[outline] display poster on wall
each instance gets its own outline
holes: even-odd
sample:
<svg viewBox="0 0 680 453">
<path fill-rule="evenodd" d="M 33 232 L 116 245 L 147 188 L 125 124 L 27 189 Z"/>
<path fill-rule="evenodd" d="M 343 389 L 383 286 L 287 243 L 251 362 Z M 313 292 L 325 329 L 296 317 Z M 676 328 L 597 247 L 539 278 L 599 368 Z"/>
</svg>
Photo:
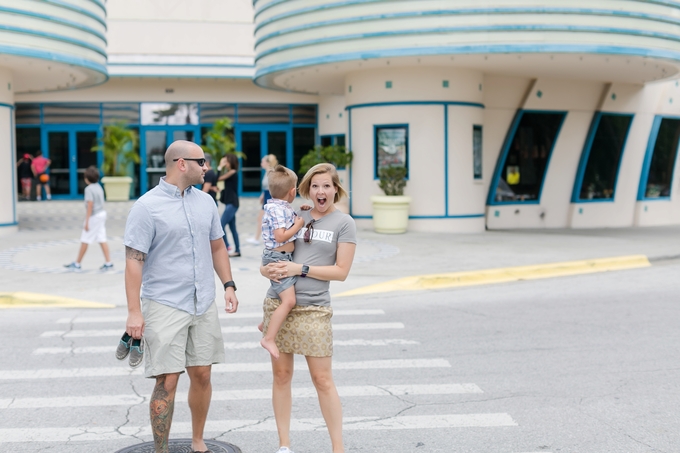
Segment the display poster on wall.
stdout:
<svg viewBox="0 0 680 453">
<path fill-rule="evenodd" d="M 408 148 L 408 126 L 378 126 L 375 128 L 376 134 L 376 178 L 380 169 L 389 166 L 407 166 Z"/>
</svg>

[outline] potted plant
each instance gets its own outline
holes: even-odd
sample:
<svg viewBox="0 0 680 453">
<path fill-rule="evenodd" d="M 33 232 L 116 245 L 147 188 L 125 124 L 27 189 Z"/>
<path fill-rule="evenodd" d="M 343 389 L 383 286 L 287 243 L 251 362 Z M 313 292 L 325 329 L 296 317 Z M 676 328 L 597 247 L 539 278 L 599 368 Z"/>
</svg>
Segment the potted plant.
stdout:
<svg viewBox="0 0 680 453">
<path fill-rule="evenodd" d="M 407 182 L 406 176 L 407 172 L 406 166 L 397 166 L 394 165 L 380 168 L 378 173 L 379 181 L 379 186 L 383 191 L 385 195 L 380 195 L 372 196 L 374 230 L 379 233 L 392 234 L 404 233 L 407 230 L 411 197 L 402 195 Z"/>
<path fill-rule="evenodd" d="M 102 166 L 104 177 L 100 180 L 104 186 L 107 201 L 125 201 L 130 199 L 130 189 L 133 179 L 129 176 L 131 163 L 140 163 L 138 149 L 138 137 L 135 131 L 127 127 L 126 122 L 118 121 L 113 123 L 103 126 L 103 132 L 96 145 L 90 149 L 95 152 L 102 152 L 103 161 Z"/>
<path fill-rule="evenodd" d="M 210 155 L 214 166 L 217 166 L 221 158 L 228 154 L 235 154 L 239 157 L 244 157 L 243 153 L 235 151 L 236 145 L 233 138 L 232 127 L 232 123 L 228 116 L 215 121 L 212 126 L 203 136 L 203 144 L 201 147 L 205 154 Z"/>
<path fill-rule="evenodd" d="M 320 163 L 330 163 L 334 165 L 338 171 L 338 175 L 341 183 L 347 189 L 346 185 L 347 175 L 347 166 L 351 163 L 353 156 L 352 151 L 347 151 L 344 146 L 334 145 L 324 146 L 318 145 L 301 158 L 300 163 L 299 174 L 303 175 L 312 167 Z M 347 198 L 339 201 L 336 205 L 343 213 L 349 213 L 349 206 Z"/>
<path fill-rule="evenodd" d="M 299 173 L 303 175 L 312 167 L 320 163 L 331 163 L 339 170 L 345 169 L 352 161 L 353 155 L 351 151 L 347 152 L 344 146 L 335 145 L 325 146 L 318 145 L 301 158 Z"/>
</svg>

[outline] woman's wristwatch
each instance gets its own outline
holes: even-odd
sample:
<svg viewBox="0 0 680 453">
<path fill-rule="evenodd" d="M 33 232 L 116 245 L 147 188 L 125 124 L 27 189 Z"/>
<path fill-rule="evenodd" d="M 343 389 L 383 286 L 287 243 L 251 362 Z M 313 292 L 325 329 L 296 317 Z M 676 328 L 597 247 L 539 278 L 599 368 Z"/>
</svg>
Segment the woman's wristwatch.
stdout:
<svg viewBox="0 0 680 453">
<path fill-rule="evenodd" d="M 305 277 L 306 277 L 309 272 L 309 266 L 305 264 L 303 264 L 301 270 L 301 272 L 300 276 L 304 278 Z"/>
</svg>

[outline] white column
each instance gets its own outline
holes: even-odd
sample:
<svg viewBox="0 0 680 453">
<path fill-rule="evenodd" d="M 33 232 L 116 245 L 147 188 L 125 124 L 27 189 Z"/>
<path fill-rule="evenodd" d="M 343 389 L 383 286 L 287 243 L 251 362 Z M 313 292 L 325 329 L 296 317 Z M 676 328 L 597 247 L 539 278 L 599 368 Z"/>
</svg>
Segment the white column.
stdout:
<svg viewBox="0 0 680 453">
<path fill-rule="evenodd" d="M 16 211 L 17 199 L 17 175 L 16 168 L 14 106 L 13 83 L 12 74 L 8 69 L 0 68 L 0 162 L 3 162 L 0 166 L 0 234 L 18 231 L 18 220 Z"/>
</svg>

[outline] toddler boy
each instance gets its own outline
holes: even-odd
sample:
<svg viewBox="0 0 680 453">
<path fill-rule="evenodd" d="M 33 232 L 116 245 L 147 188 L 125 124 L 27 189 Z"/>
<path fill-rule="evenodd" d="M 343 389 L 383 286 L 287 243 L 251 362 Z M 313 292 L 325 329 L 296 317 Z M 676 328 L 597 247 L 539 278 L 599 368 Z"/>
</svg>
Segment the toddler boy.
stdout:
<svg viewBox="0 0 680 453">
<path fill-rule="evenodd" d="M 294 249 L 294 242 L 298 233 L 304 225 L 304 219 L 298 217 L 290 204 L 295 198 L 297 190 L 297 175 L 291 170 L 278 164 L 268 175 L 269 189 L 272 197 L 264 207 L 264 211 L 262 223 L 262 237 L 265 247 L 262 257 L 262 266 L 273 262 L 286 261 L 292 261 L 292 253 Z M 272 288 L 279 296 L 281 302 L 271 316 L 266 335 L 261 339 L 261 344 L 275 359 L 279 359 L 279 351 L 275 342 L 275 338 L 289 312 L 295 307 L 296 301 L 294 284 L 297 280 L 297 276 L 282 278 L 279 282 L 271 281 Z M 258 327 L 262 332 L 263 328 L 262 322 Z"/>
</svg>

